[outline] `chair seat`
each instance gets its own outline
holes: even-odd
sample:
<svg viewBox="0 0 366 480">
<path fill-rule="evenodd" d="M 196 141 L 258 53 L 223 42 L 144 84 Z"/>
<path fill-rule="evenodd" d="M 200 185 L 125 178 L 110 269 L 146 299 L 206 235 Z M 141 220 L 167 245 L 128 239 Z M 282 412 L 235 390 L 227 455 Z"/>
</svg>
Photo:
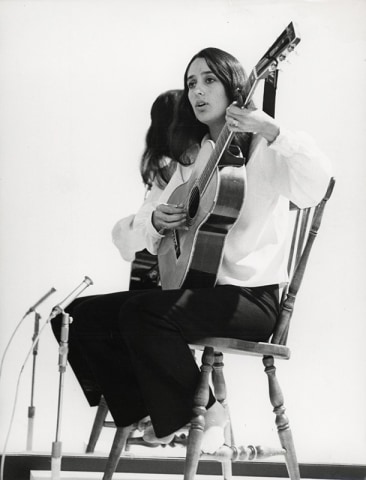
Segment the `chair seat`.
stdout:
<svg viewBox="0 0 366 480">
<path fill-rule="evenodd" d="M 276 358 L 286 359 L 290 359 L 290 350 L 287 346 L 262 342 L 254 342 L 237 339 L 221 337 L 204 337 L 194 342 L 190 342 L 190 346 L 195 349 L 202 350 L 206 347 L 211 347 L 222 353 L 261 356 L 272 356 Z"/>
</svg>

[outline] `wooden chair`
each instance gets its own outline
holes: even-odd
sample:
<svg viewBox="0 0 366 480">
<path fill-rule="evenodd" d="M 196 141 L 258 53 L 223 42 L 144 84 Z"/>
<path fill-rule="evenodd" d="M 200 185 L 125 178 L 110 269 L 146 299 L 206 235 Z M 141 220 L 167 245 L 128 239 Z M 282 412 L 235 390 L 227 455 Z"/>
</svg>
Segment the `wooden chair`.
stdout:
<svg viewBox="0 0 366 480">
<path fill-rule="evenodd" d="M 232 476 L 231 470 L 232 462 L 258 460 L 276 455 L 284 455 L 290 480 L 300 480 L 300 474 L 294 445 L 288 419 L 285 413 L 284 398 L 276 375 L 275 358 L 289 360 L 291 351 L 287 345 L 287 339 L 295 302 L 298 293 L 313 244 L 320 226 L 325 206 L 332 193 L 335 181 L 332 177 L 324 198 L 315 208 L 301 209 L 291 205 L 295 217 L 288 262 L 289 282 L 282 292 L 280 314 L 273 334 L 269 342 L 253 342 L 227 338 L 211 337 L 203 338 L 190 345 L 193 349 L 203 350 L 200 379 L 194 401 L 193 417 L 190 424 L 188 439 L 177 436 L 172 443 L 177 444 L 181 443 L 187 446 L 184 476 L 184 480 L 194 480 L 200 458 L 216 459 L 221 462 L 224 480 L 230 480 Z M 259 446 L 235 446 L 231 423 L 225 431 L 225 444 L 214 455 L 202 454 L 200 448 L 205 421 L 205 415 L 209 392 L 209 381 L 211 377 L 216 398 L 226 406 L 226 388 L 223 373 L 223 353 L 243 355 L 252 355 L 262 357 L 265 372 L 268 378 L 269 394 L 274 413 L 280 443 L 280 447 L 274 448 Z M 103 480 L 111 480 L 123 449 L 128 445 L 128 439 L 135 426 L 117 429 L 104 474 Z M 138 440 L 131 440 L 131 443 L 144 443 Z"/>
</svg>

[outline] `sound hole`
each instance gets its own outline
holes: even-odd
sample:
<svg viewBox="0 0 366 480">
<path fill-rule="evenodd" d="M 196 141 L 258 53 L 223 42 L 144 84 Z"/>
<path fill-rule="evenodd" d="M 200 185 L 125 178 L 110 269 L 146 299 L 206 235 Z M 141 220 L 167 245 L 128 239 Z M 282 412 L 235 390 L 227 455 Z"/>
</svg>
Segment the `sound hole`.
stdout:
<svg viewBox="0 0 366 480">
<path fill-rule="evenodd" d="M 193 219 L 197 213 L 200 201 L 200 193 L 198 188 L 197 186 L 192 189 L 188 205 L 188 215 L 190 219 Z"/>
</svg>

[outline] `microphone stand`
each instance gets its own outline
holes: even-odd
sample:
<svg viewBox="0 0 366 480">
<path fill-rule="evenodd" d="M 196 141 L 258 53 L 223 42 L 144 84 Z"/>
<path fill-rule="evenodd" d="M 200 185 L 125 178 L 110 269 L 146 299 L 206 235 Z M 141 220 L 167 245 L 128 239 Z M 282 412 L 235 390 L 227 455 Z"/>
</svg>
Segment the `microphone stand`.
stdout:
<svg viewBox="0 0 366 480">
<path fill-rule="evenodd" d="M 31 452 L 33 441 L 34 419 L 36 409 L 34 405 L 34 394 L 35 380 L 36 366 L 36 362 L 38 351 L 39 341 L 36 341 L 33 347 L 33 362 L 32 369 L 31 388 L 31 392 L 30 405 L 28 408 L 28 426 L 27 435 L 26 450 Z M 34 333 L 32 339 L 32 343 L 36 340 L 39 333 L 39 329 L 40 321 L 41 317 L 39 313 L 35 311 L 34 329 Z"/>
<path fill-rule="evenodd" d="M 55 441 L 52 443 L 51 466 L 51 476 L 52 480 L 59 480 L 60 478 L 62 450 L 62 443 L 60 440 L 60 431 L 62 410 L 64 386 L 64 376 L 67 364 L 69 343 L 69 326 L 72 321 L 72 319 L 69 314 L 65 312 L 65 308 L 82 292 L 89 286 L 93 284 L 93 282 L 89 277 L 85 276 L 84 279 L 79 286 L 74 289 L 65 299 L 53 308 L 47 322 L 49 322 L 58 315 L 62 314 L 60 342 L 59 345 L 59 358 L 58 362 L 59 368 L 59 388 L 58 397 L 57 420 Z"/>
<path fill-rule="evenodd" d="M 59 385 L 58 400 L 57 417 L 55 441 L 52 444 L 51 471 L 51 476 L 52 480 L 59 480 L 60 478 L 62 451 L 62 443 L 60 440 L 60 433 L 62 410 L 64 387 L 64 375 L 66 370 L 68 351 L 69 330 L 69 326 L 73 319 L 64 311 L 62 313 L 62 319 L 61 334 L 59 350 L 59 358 L 58 362 L 59 366 Z"/>
</svg>

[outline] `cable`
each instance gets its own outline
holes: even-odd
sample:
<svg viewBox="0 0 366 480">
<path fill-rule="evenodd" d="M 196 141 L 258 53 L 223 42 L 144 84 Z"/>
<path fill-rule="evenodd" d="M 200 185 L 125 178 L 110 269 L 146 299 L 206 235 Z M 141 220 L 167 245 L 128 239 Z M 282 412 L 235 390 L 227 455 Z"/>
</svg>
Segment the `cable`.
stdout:
<svg viewBox="0 0 366 480">
<path fill-rule="evenodd" d="M 19 322 L 10 338 L 8 343 L 4 351 L 1 362 L 0 367 L 0 379 L 1 381 L 1 376 L 3 365 L 5 358 L 6 354 L 15 335 L 17 331 L 26 317 L 32 312 L 36 312 L 36 308 L 40 305 L 52 294 L 57 290 L 53 287 L 51 287 L 51 289 L 38 300 L 35 304 L 30 307 L 24 315 Z"/>
<path fill-rule="evenodd" d="M 25 314 L 19 322 L 12 334 L 4 351 L 1 362 L 0 367 L 0 381 L 4 362 L 6 354 L 15 335 L 25 318 L 26 318 L 27 314 Z"/>
</svg>

